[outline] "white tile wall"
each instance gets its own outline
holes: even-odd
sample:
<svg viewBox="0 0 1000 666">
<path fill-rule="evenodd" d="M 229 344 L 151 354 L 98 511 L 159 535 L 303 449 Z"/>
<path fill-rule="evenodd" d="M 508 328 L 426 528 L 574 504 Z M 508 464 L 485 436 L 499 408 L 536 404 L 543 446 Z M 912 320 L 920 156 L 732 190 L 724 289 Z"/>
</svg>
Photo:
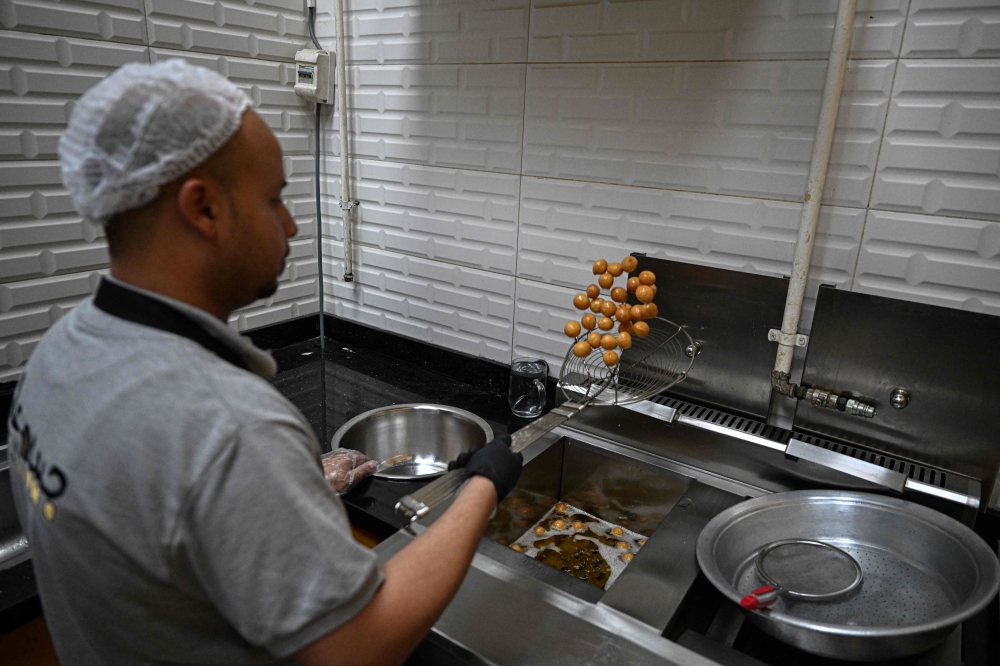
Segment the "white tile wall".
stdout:
<svg viewBox="0 0 1000 666">
<path fill-rule="evenodd" d="M 774 0 L 747 2 L 720 0 L 693 2 L 686 0 L 636 0 L 621 2 L 604 2 L 600 0 L 532 0 L 529 53 L 531 62 L 629 62 L 827 58 L 832 39 L 837 3 L 833 1 Z M 858 7 L 851 58 L 894 58 L 899 54 L 908 0 L 862 0 Z"/>
<path fill-rule="evenodd" d="M 149 46 L 160 47 L 208 53 L 233 55 L 270 60 L 294 60 L 295 52 L 305 47 L 309 39 L 305 21 L 303 0 L 145 0 Z"/>
<path fill-rule="evenodd" d="M 478 0 L 472 3 L 461 0 L 440 1 L 426 0 L 356 0 L 344 3 L 349 62 L 356 64 L 446 63 L 525 62 L 527 50 L 528 0 Z M 318 21 L 317 32 L 335 36 L 333 18 Z"/>
<path fill-rule="evenodd" d="M 823 61 L 785 61 L 632 65 L 528 66 L 523 173 L 572 179 L 801 201 L 806 181 L 826 67 Z M 864 206 L 869 197 L 895 65 L 894 60 L 852 61 L 846 79 L 824 199 L 831 204 Z"/>
<path fill-rule="evenodd" d="M 326 311 L 336 316 L 471 355 L 509 363 L 511 347 L 511 324 L 514 312 L 514 277 L 362 246 L 356 246 L 353 284 L 331 277 L 343 275 L 342 244 L 324 242 Z"/>
<path fill-rule="evenodd" d="M 569 321 L 578 321 L 581 313 L 572 307 L 572 298 L 579 290 L 522 279 L 517 279 L 517 295 L 514 324 L 513 356 L 534 356 L 542 358 L 548 363 L 550 376 L 557 378 L 561 376 L 561 366 L 571 341 L 563 332 L 564 325 Z"/>
<path fill-rule="evenodd" d="M 944 57 L 948 58 L 967 57 L 1000 57 L 1000 3 L 995 0 L 912 0 L 902 54 L 906 58 Z"/>
<path fill-rule="evenodd" d="M 853 290 L 951 307 L 1000 316 L 1000 223 L 995 222 L 897 213 L 871 210 L 868 214 Z"/>
<path fill-rule="evenodd" d="M 875 208 L 995 220 L 1000 220 L 1000 60 L 984 59 L 957 60 L 901 60 L 896 78 L 871 204 Z"/>
<path fill-rule="evenodd" d="M 520 166 L 525 65 L 433 65 L 411 66 L 384 65 L 351 67 L 348 73 L 351 141 L 353 157 L 511 173 L 518 173 Z M 339 154 L 339 145 L 333 135 L 327 145 L 330 153 Z"/>
<path fill-rule="evenodd" d="M 130 43 L 143 45 L 147 44 L 143 0 L 3 0 L 0 4 L 0 28 L 35 33 L 74 36 L 106 41 Z"/>
</svg>

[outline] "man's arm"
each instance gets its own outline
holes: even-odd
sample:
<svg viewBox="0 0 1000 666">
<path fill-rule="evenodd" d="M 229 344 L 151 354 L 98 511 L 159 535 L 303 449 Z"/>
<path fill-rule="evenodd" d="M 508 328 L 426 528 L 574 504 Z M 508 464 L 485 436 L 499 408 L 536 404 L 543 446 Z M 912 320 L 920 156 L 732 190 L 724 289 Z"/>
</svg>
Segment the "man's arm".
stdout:
<svg viewBox="0 0 1000 666">
<path fill-rule="evenodd" d="M 464 578 L 497 500 L 497 492 L 493 482 L 484 476 L 472 477 L 447 511 L 420 536 L 389 560 L 383 567 L 384 583 L 365 608 L 345 624 L 301 650 L 294 657 L 305 666 L 350 665 L 399 665 L 418 644 L 447 606 Z"/>
</svg>

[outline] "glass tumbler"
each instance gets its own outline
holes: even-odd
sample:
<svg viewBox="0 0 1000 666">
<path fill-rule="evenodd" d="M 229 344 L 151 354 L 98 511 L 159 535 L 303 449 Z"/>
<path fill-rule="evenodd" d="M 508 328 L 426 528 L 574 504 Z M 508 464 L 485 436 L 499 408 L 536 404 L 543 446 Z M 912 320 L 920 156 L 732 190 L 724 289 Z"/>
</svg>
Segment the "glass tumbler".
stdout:
<svg viewBox="0 0 1000 666">
<path fill-rule="evenodd" d="M 524 418 L 533 418 L 541 415 L 545 403 L 548 366 L 544 360 L 536 358 L 516 358 L 512 361 L 509 394 L 509 402 L 512 413 L 516 416 Z"/>
</svg>

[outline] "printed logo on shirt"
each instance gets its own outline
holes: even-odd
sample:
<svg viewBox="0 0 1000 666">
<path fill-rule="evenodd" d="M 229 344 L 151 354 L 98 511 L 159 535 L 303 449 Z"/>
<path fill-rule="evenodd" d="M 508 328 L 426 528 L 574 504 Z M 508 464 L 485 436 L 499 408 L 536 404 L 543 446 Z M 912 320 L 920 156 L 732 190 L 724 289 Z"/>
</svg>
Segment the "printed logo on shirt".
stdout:
<svg viewBox="0 0 1000 666">
<path fill-rule="evenodd" d="M 65 492 L 67 484 L 66 476 L 60 468 L 47 462 L 30 425 L 24 420 L 23 409 L 18 402 L 20 385 L 15 393 L 8 429 L 8 450 L 13 468 L 22 479 L 31 502 L 37 506 L 41 501 L 41 509 L 45 518 L 50 521 L 54 520 L 56 513 L 55 500 Z"/>
</svg>

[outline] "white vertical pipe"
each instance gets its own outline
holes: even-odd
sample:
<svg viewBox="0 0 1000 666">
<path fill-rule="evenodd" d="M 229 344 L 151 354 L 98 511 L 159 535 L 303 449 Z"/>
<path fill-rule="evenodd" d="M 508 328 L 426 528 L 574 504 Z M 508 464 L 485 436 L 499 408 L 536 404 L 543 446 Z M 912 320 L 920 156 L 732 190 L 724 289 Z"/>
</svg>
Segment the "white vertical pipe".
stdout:
<svg viewBox="0 0 1000 666">
<path fill-rule="evenodd" d="M 336 80 L 338 96 L 340 127 L 339 135 L 340 143 L 341 185 L 341 205 L 344 239 L 344 281 L 349 282 L 353 281 L 352 223 L 353 213 L 349 189 L 348 122 L 346 82 L 346 59 L 344 17 L 344 7 L 343 0 L 336 0 L 336 31 L 337 47 Z"/>
<path fill-rule="evenodd" d="M 840 0 L 829 59 L 815 140 L 789 286 L 787 294 L 781 329 L 782 333 L 794 337 L 798 331 L 824 189 L 840 100 L 842 93 L 851 43 L 857 0 Z M 794 349 L 794 344 L 783 344 L 779 342 L 774 371 L 786 375 L 790 374 Z"/>
</svg>

